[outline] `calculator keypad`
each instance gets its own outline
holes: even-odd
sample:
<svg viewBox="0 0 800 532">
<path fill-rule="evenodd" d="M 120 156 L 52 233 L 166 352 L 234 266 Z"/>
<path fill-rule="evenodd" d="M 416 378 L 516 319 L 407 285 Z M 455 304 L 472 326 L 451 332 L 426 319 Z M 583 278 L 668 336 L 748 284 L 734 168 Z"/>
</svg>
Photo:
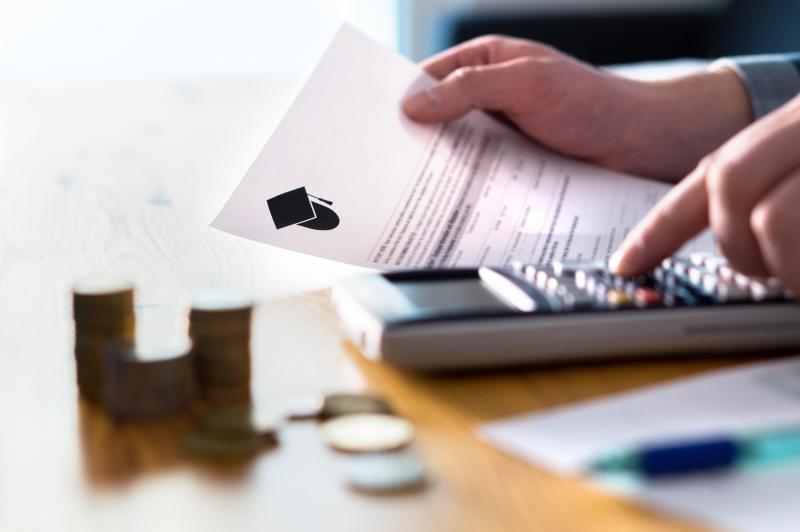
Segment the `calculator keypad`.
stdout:
<svg viewBox="0 0 800 532">
<path fill-rule="evenodd" d="M 553 302 L 551 310 L 609 310 L 613 309 L 681 307 L 705 305 L 748 303 L 764 301 L 787 301 L 793 299 L 793 295 L 783 288 L 777 279 L 752 279 L 735 272 L 723 258 L 708 253 L 697 253 L 685 258 L 675 257 L 667 259 L 650 273 L 632 278 L 625 278 L 610 273 L 603 262 L 555 261 L 551 266 L 539 267 L 528 264 L 514 263 L 510 273 L 539 292 L 547 295 L 547 299 Z"/>
</svg>

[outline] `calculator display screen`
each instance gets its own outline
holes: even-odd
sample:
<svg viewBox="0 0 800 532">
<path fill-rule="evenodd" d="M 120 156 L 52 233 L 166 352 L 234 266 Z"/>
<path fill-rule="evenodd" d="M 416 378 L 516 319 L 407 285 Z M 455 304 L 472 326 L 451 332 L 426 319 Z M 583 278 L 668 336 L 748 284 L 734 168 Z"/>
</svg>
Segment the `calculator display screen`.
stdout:
<svg viewBox="0 0 800 532">
<path fill-rule="evenodd" d="M 470 312 L 480 310 L 492 311 L 497 310 L 507 310 L 511 307 L 493 295 L 484 285 L 479 278 L 473 279 L 457 279 L 430 281 L 408 281 L 398 282 L 393 285 L 416 307 L 421 310 L 446 313 L 461 312 Z"/>
</svg>

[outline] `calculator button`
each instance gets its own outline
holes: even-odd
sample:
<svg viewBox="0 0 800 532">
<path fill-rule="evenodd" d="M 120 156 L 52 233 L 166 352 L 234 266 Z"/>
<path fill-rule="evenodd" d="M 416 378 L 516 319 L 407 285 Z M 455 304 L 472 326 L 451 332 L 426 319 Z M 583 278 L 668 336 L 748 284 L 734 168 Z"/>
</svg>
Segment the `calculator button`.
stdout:
<svg viewBox="0 0 800 532">
<path fill-rule="evenodd" d="M 562 286 L 554 293 L 562 303 L 563 309 L 568 310 L 574 310 L 575 308 L 574 302 L 575 300 L 573 293 L 571 293 Z"/>
<path fill-rule="evenodd" d="M 516 273 L 522 273 L 525 267 L 524 263 L 518 260 L 515 260 L 511 262 L 511 269 Z"/>
<path fill-rule="evenodd" d="M 589 271 L 583 270 L 579 270 L 575 273 L 575 277 L 574 277 L 576 285 L 580 289 L 589 291 L 590 279 L 592 280 L 591 283 L 597 282 Z"/>
<path fill-rule="evenodd" d="M 750 294 L 754 300 L 759 301 L 783 299 L 783 290 L 780 284 L 777 280 L 769 279 L 764 281 L 751 281 L 750 286 Z"/>
<path fill-rule="evenodd" d="M 535 279 L 536 271 L 536 267 L 532 265 L 525 265 L 522 272 L 526 280 L 530 281 L 528 282 L 533 282 Z"/>
<path fill-rule="evenodd" d="M 597 302 L 605 304 L 606 300 L 606 294 L 608 291 L 608 287 L 604 284 L 600 282 L 595 281 L 591 286 L 593 287 L 591 291 L 586 290 L 589 295 L 593 295 Z"/>
<path fill-rule="evenodd" d="M 635 291 L 640 287 L 640 284 L 634 281 L 628 281 L 622 286 L 622 290 L 623 290 L 630 295 L 634 295 Z"/>
<path fill-rule="evenodd" d="M 488 289 L 501 299 L 522 312 L 546 311 L 550 310 L 548 303 L 542 295 L 531 288 L 529 284 L 518 277 L 503 270 L 487 267 L 478 267 L 478 274 L 482 282 L 486 285 Z"/>
<path fill-rule="evenodd" d="M 653 286 L 663 289 L 666 286 L 673 286 L 675 282 L 676 275 L 670 270 L 666 269 L 662 267 L 657 267 L 652 273 L 650 277 L 653 282 L 654 280 Z"/>
<path fill-rule="evenodd" d="M 634 290 L 634 299 L 637 306 L 642 307 L 651 307 L 661 305 L 663 302 L 663 297 L 661 293 L 651 288 L 641 287 Z"/>
<path fill-rule="evenodd" d="M 706 267 L 707 260 L 716 258 L 716 256 L 710 253 L 706 252 L 697 252 L 690 254 L 689 259 L 692 264 L 698 267 Z"/>
<path fill-rule="evenodd" d="M 556 289 L 548 290 L 556 295 L 565 302 L 565 306 L 579 310 L 590 308 L 595 306 L 595 300 L 594 296 L 577 287 L 575 279 L 570 277 L 563 277 L 557 280 L 553 278 L 548 284 L 550 289 L 553 285 L 553 281 L 558 281 Z"/>
<path fill-rule="evenodd" d="M 559 286 L 554 293 L 561 301 L 565 309 L 574 310 L 585 310 L 595 307 L 595 299 L 588 294 L 582 291 L 571 290 L 563 285 L 559 285 Z"/>
<path fill-rule="evenodd" d="M 688 269 L 688 279 L 691 284 L 696 287 L 701 287 L 703 283 L 703 276 L 706 272 L 702 269 L 697 267 L 692 267 Z"/>
<path fill-rule="evenodd" d="M 557 277 L 568 276 L 574 276 L 579 271 L 604 271 L 606 268 L 606 264 L 601 261 L 586 262 L 584 261 L 563 261 L 557 260 L 552 263 L 553 274 Z"/>
<path fill-rule="evenodd" d="M 744 289 L 748 289 L 750 285 L 750 278 L 742 274 L 738 273 L 734 273 L 734 283 L 740 288 Z"/>
<path fill-rule="evenodd" d="M 736 273 L 731 267 L 726 264 L 722 264 L 717 267 L 717 273 L 721 280 L 728 282 L 733 282 L 735 277 Z"/>
<path fill-rule="evenodd" d="M 606 301 L 611 307 L 616 308 L 631 306 L 634 304 L 634 300 L 632 296 L 626 292 L 621 290 L 616 289 L 612 289 L 607 292 L 606 297 Z"/>
<path fill-rule="evenodd" d="M 554 293 L 557 292 L 557 291 L 559 287 L 564 287 L 560 284 L 559 279 L 558 279 L 554 277 L 551 277 L 547 279 L 545 288 L 549 291 Z"/>
<path fill-rule="evenodd" d="M 707 273 L 702 276 L 701 286 L 704 292 L 708 294 L 712 294 L 716 292 L 718 287 L 721 283 L 719 279 L 716 275 Z"/>
<path fill-rule="evenodd" d="M 689 270 L 693 265 L 691 262 L 686 259 L 680 258 L 672 259 L 673 265 L 672 270 L 675 274 L 680 276 L 687 275 Z"/>
<path fill-rule="evenodd" d="M 598 290 L 598 286 L 604 291 L 606 287 L 605 284 L 595 276 L 587 276 L 584 288 L 586 292 L 590 294 L 595 294 Z"/>
<path fill-rule="evenodd" d="M 704 267 L 709 271 L 713 273 L 719 273 L 719 269 L 724 266 L 727 267 L 728 261 L 721 257 L 715 256 L 706 259 L 704 263 Z"/>
<path fill-rule="evenodd" d="M 720 279 L 715 288 L 714 294 L 717 300 L 721 302 L 734 302 L 749 301 L 751 298 L 749 289 L 739 287 L 734 282 L 725 282 Z"/>
<path fill-rule="evenodd" d="M 659 290 L 664 291 L 670 290 L 674 288 L 678 285 L 677 278 L 674 274 L 666 273 L 658 282 L 656 286 Z"/>
<path fill-rule="evenodd" d="M 541 289 L 545 289 L 549 277 L 547 271 L 543 270 L 538 270 L 535 276 L 535 282 L 537 286 Z"/>
</svg>

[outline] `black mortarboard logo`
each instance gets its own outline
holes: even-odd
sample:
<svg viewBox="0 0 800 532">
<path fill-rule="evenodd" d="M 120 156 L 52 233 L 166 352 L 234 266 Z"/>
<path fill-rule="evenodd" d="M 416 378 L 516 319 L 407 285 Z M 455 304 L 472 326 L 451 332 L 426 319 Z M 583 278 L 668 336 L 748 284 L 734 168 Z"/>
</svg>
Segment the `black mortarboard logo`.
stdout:
<svg viewBox="0 0 800 532">
<path fill-rule="evenodd" d="M 276 228 L 280 229 L 292 225 L 297 225 L 316 230 L 330 230 L 336 228 L 339 224 L 339 216 L 330 208 L 333 202 L 308 194 L 304 186 L 273 197 L 267 200 L 267 205 Z"/>
</svg>

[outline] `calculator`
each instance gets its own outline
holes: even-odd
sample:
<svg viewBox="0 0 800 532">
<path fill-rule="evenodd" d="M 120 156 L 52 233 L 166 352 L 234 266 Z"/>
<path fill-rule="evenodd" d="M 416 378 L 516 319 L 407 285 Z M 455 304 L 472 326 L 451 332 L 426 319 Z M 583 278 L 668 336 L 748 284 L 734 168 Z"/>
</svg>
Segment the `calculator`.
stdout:
<svg viewBox="0 0 800 532">
<path fill-rule="evenodd" d="M 722 257 L 699 253 L 684 257 L 671 257 L 650 273 L 632 278 L 613 275 L 604 262 L 558 261 L 546 266 L 517 263 L 504 267 L 402 271 L 358 277 L 333 288 L 332 302 L 344 332 L 367 357 L 408 368 L 424 370 L 444 370 L 595 359 L 629 358 L 666 355 L 698 355 L 739 351 L 754 353 L 800 347 L 800 305 L 777 279 L 752 279 L 735 272 Z"/>
</svg>

